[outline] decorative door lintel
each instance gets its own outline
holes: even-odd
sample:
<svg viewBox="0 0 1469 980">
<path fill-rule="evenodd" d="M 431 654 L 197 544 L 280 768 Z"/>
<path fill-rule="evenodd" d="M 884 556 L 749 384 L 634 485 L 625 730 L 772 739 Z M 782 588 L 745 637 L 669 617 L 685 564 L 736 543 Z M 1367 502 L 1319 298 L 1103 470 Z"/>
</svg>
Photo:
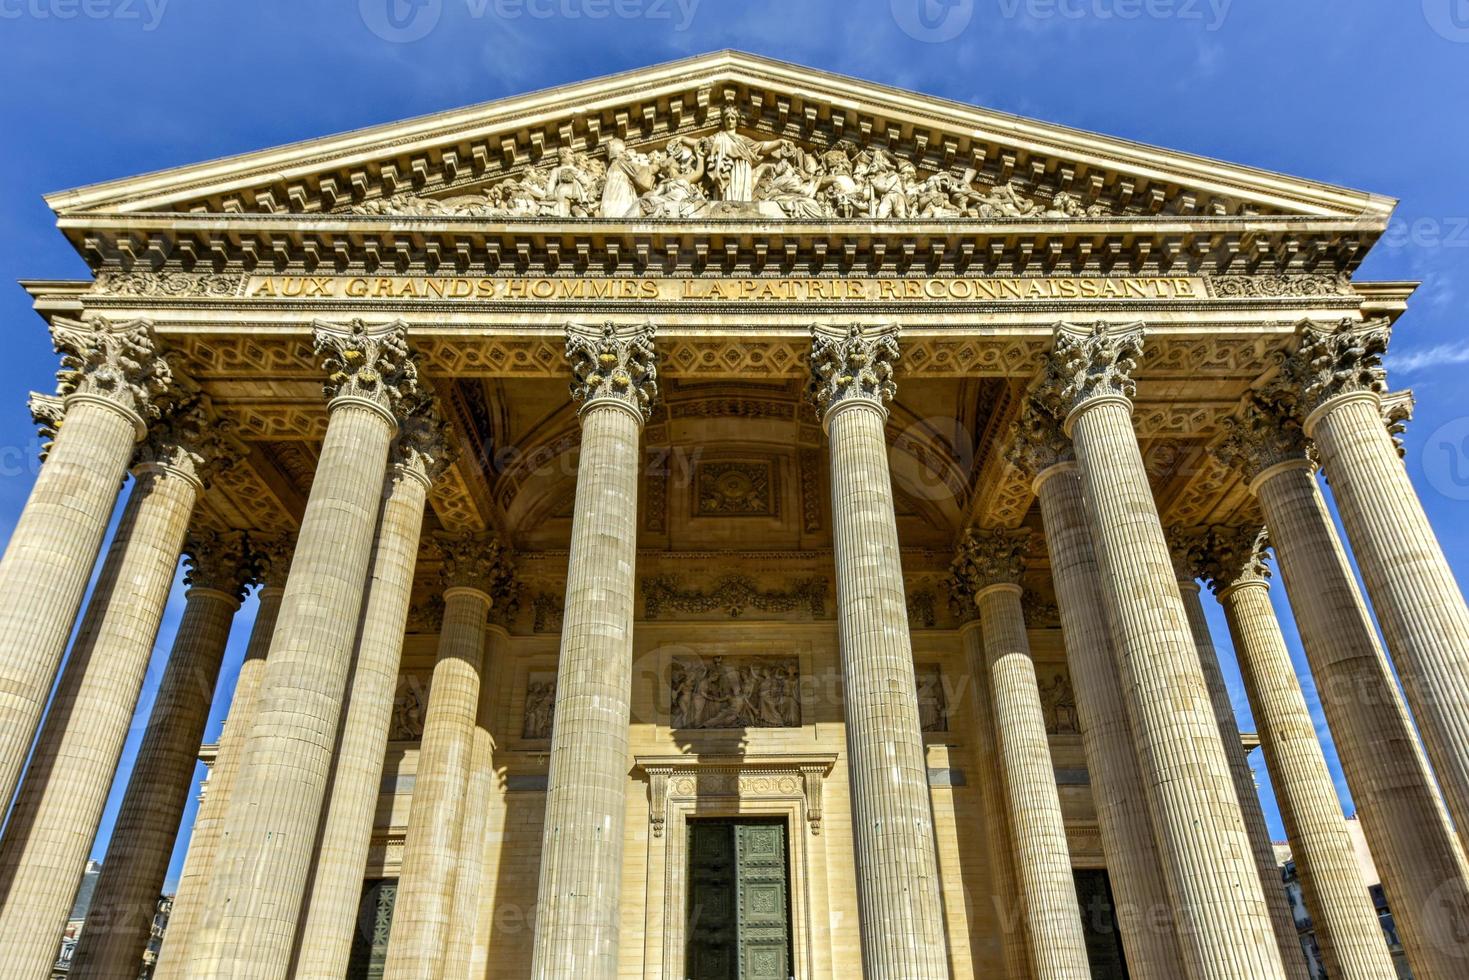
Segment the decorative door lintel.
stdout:
<svg viewBox="0 0 1469 980">
<path fill-rule="evenodd" d="M 799 797 L 810 834 L 819 835 L 822 821 L 822 782 L 835 764 L 836 754 L 806 755 L 718 755 L 637 756 L 636 763 L 649 780 L 649 812 L 652 835 L 657 839 L 663 837 L 670 805 L 723 798 L 790 799 Z"/>
</svg>

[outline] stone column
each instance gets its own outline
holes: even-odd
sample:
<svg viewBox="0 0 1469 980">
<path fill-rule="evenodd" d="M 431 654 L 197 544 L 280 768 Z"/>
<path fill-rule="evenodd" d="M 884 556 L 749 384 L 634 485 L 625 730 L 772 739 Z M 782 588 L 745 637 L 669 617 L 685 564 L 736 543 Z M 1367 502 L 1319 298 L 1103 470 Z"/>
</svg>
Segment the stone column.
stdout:
<svg viewBox="0 0 1469 980">
<path fill-rule="evenodd" d="M 1113 333 L 1099 323 L 1091 329 L 1061 326 L 1043 385 L 1058 398 L 1078 462 L 1108 616 L 1120 656 L 1120 670 L 1130 718 L 1148 784 L 1155 836 L 1168 878 L 1187 975 L 1192 978 L 1282 978 L 1285 974 L 1222 744 L 1132 423 L 1133 372 L 1142 349 L 1142 329 L 1124 328 Z"/>
<path fill-rule="evenodd" d="M 373 330 L 356 320 L 347 328 L 319 323 L 314 328 L 315 347 L 325 358 L 329 420 L 262 681 L 256 714 L 228 806 L 204 916 L 190 951 L 189 979 L 284 980 L 288 973 L 309 870 L 313 861 L 325 791 L 350 669 L 390 446 L 396 427 L 395 408 L 418 393 L 416 366 L 400 323 Z"/>
<path fill-rule="evenodd" d="M 218 423 L 211 421 L 202 400 L 191 398 L 180 403 L 150 433 L 133 471 L 135 482 L 40 735 L 0 847 L 0 934 L 10 938 L 6 969 L 15 978 L 47 978 L 126 741 L 205 470 L 219 454 Z"/>
<path fill-rule="evenodd" d="M 316 861 L 311 873 L 297 941 L 293 980 L 340 980 L 348 967 L 379 796 L 428 493 L 434 480 L 452 460 L 447 431 L 432 400 L 425 399 L 402 419 L 384 488 L 375 546 L 357 634 L 356 647 L 319 836 Z"/>
<path fill-rule="evenodd" d="M 1036 980 L 1090 977 L 1087 950 L 1042 704 L 1024 622 L 1021 599 L 1027 532 L 998 530 L 982 532 L 971 529 L 966 533 L 953 564 L 951 592 L 961 600 L 968 596 L 978 608 L 993 700 L 993 714 L 1013 845 L 1023 924 Z"/>
<path fill-rule="evenodd" d="M 996 922 L 1001 931 L 1000 945 L 1005 977 L 1026 980 L 1032 977 L 1026 933 L 1021 926 L 1019 891 L 1016 879 L 1013 840 L 998 748 L 988 664 L 979 622 L 974 619 L 960 628 L 967 665 L 973 684 L 974 728 L 976 765 L 980 773 L 980 790 L 986 817 L 984 822 L 990 858 L 989 870 L 995 886 Z"/>
<path fill-rule="evenodd" d="M 257 595 L 257 609 L 245 655 L 236 678 L 229 711 L 218 744 L 216 758 L 204 784 L 185 859 L 153 980 L 180 980 L 187 965 L 187 950 L 200 916 L 217 846 L 224 812 L 237 773 L 244 740 L 253 721 L 259 687 L 279 608 L 292 545 L 288 537 L 251 537 L 255 570 L 262 586 Z"/>
<path fill-rule="evenodd" d="M 171 381 L 170 369 L 157 351 L 152 328 L 141 320 L 117 325 L 101 319 L 79 322 L 55 317 L 52 324 L 52 339 L 63 360 L 57 388 L 64 424 L 56 417 L 56 399 L 39 399 L 51 405 L 44 420 L 56 432 L 34 486 L 0 560 L 0 810 L 11 803 L 91 577 L 135 444 L 158 413 L 155 403 Z"/>
<path fill-rule="evenodd" d="M 1305 439 L 1287 391 L 1278 388 L 1250 396 L 1232 429 L 1215 449 L 1221 459 L 1243 472 L 1262 508 L 1326 719 L 1414 976 L 1421 980 L 1462 977 L 1469 962 L 1469 886 L 1465 859 L 1437 791 L 1314 476 Z"/>
<path fill-rule="evenodd" d="M 1209 533 L 1202 570 L 1223 606 L 1280 810 L 1292 848 L 1303 892 L 1328 975 L 1341 980 L 1372 980 L 1395 975 L 1392 959 L 1342 816 L 1341 806 L 1287 648 L 1270 601 L 1265 533 L 1259 528 L 1213 528 Z"/>
<path fill-rule="evenodd" d="M 949 976 L 931 808 L 887 452 L 885 403 L 896 393 L 891 370 L 900 353 L 894 329 L 865 331 L 855 323 L 845 333 L 813 332 L 811 393 L 829 439 L 834 549 L 848 757 L 863 959 L 867 980 L 895 980 L 920 977 L 932 980 Z"/>
<path fill-rule="evenodd" d="M 87 917 L 90 926 L 79 937 L 68 976 L 92 980 L 136 980 L 191 787 L 197 756 L 233 620 L 256 573 L 243 532 L 221 534 L 213 531 L 194 534 L 185 546 L 187 601 L 113 831 Z"/>
<path fill-rule="evenodd" d="M 485 862 L 485 830 L 495 788 L 494 743 L 491 732 L 495 702 L 493 689 L 482 683 L 474 729 L 468 781 L 458 847 L 460 855 L 456 877 L 452 921 L 457 924 L 451 933 L 443 980 L 477 980 L 486 974 L 488 946 L 477 940 Z M 492 624 L 486 630 L 486 652 L 483 677 L 493 677 L 495 665 L 502 662 L 508 650 L 509 634 L 502 625 Z M 494 608 L 503 620 L 514 601 L 513 590 L 495 597 Z"/>
<path fill-rule="evenodd" d="M 1138 980 L 1176 980 L 1183 970 L 1166 883 L 1152 832 L 1144 780 L 1135 747 L 1118 672 L 1118 659 L 1107 623 L 1081 484 L 1070 446 L 1052 406 L 1030 398 L 1011 436 L 1010 463 L 1032 476 L 1040 507 L 1094 802 L 1129 973 Z"/>
<path fill-rule="evenodd" d="M 574 323 L 568 326 L 566 353 L 573 367 L 572 397 L 581 402 L 581 442 L 562 629 L 542 851 L 532 977 L 536 980 L 612 980 L 618 973 L 618 939 L 626 785 L 631 762 L 628 751 L 636 549 L 638 442 L 657 390 L 653 325 L 619 331 L 610 323 L 599 333 Z"/>
<path fill-rule="evenodd" d="M 444 613 L 426 713 L 385 971 L 385 980 L 443 980 L 446 958 L 454 928 L 453 915 L 457 870 L 467 856 L 460 849 L 480 698 L 487 619 L 495 594 L 505 594 L 514 575 L 505 550 L 491 534 L 470 534 L 440 538 Z"/>
<path fill-rule="evenodd" d="M 1469 841 L 1469 608 L 1384 423 L 1381 396 L 1387 390 L 1382 360 L 1391 330 L 1385 320 L 1363 325 L 1347 320 L 1335 325 L 1303 323 L 1299 350 L 1286 369 L 1297 385 L 1306 436 L 1314 440 L 1359 569 L 1449 809 L 1463 841 Z"/>
<path fill-rule="evenodd" d="M 1197 579 L 1208 556 L 1207 532 L 1197 529 L 1171 528 L 1168 533 L 1178 584 L 1229 765 L 1232 780 L 1261 881 L 1261 885 L 1288 976 L 1308 980 L 1308 968 L 1273 847 L 1253 773 L 1240 737 L 1240 728 L 1211 635 Z"/>
</svg>

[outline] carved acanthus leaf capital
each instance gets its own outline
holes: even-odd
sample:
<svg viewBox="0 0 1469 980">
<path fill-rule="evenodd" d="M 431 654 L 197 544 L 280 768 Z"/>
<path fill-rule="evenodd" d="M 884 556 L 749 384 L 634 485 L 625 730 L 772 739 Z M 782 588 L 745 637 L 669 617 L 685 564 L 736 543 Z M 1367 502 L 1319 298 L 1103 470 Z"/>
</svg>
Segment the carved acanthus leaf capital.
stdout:
<svg viewBox="0 0 1469 980">
<path fill-rule="evenodd" d="M 213 590 L 233 595 L 238 601 L 243 601 L 249 588 L 259 580 L 261 571 L 259 559 L 243 532 L 237 531 L 222 532 L 203 531 L 190 534 L 184 549 L 186 570 L 185 583 L 187 587 Z"/>
<path fill-rule="evenodd" d="M 1145 337 L 1142 324 L 1114 325 L 1100 321 L 1089 326 L 1062 323 L 1057 326 L 1053 352 L 1047 362 L 1046 384 L 1056 386 L 1060 404 L 1068 415 L 1089 401 L 1104 397 L 1121 397 L 1131 400 L 1136 394 L 1135 373 Z"/>
<path fill-rule="evenodd" d="M 1204 576 L 1204 569 L 1209 562 L 1211 551 L 1208 528 L 1188 528 L 1175 526 L 1166 529 L 1166 537 L 1175 574 L 1179 582 L 1192 582 Z"/>
<path fill-rule="evenodd" d="M 894 367 L 900 356 L 898 340 L 899 332 L 897 325 L 885 325 L 866 329 L 854 322 L 844 330 L 818 325 L 812 329 L 811 376 L 807 393 L 822 420 L 838 405 L 853 401 L 867 402 L 881 409 L 895 396 Z"/>
<path fill-rule="evenodd" d="M 29 396 L 28 406 L 33 422 L 37 425 L 41 446 L 39 456 L 42 461 L 46 459 L 64 418 L 65 410 L 64 400 L 58 396 L 32 391 Z"/>
<path fill-rule="evenodd" d="M 1284 374 L 1299 387 L 1302 413 L 1307 416 L 1336 397 L 1359 393 L 1386 394 L 1386 372 L 1382 362 L 1388 346 L 1391 330 L 1386 318 L 1362 323 L 1348 318 L 1333 323 L 1305 320 L 1298 324 L 1299 343 L 1296 352 L 1287 358 Z"/>
<path fill-rule="evenodd" d="M 444 589 L 467 588 L 478 590 L 490 598 L 492 606 L 503 611 L 518 605 L 519 585 L 512 554 L 493 533 L 476 532 L 464 534 L 442 534 L 435 540 L 441 563 L 440 578 Z"/>
<path fill-rule="evenodd" d="M 583 403 L 583 412 L 597 402 L 613 401 L 631 409 L 646 423 L 657 397 L 657 357 L 654 343 L 656 328 L 652 322 L 620 329 L 614 323 L 608 322 L 599 328 L 577 323 L 567 323 L 565 355 L 572 367 L 573 379 L 570 388 L 572 399 Z"/>
<path fill-rule="evenodd" d="M 284 588 L 289 572 L 295 544 L 294 537 L 284 534 L 267 536 L 251 534 L 248 541 L 252 554 L 252 559 L 258 580 L 263 588 Z"/>
<path fill-rule="evenodd" d="M 1262 472 L 1281 463 L 1311 458 L 1312 449 L 1303 431 L 1295 391 L 1290 386 L 1277 384 L 1246 395 L 1237 414 L 1224 420 L 1222 436 L 1209 449 L 1224 465 L 1241 472 L 1247 481 L 1252 481 Z"/>
<path fill-rule="evenodd" d="M 1074 459 L 1073 445 L 1064 430 L 1064 412 L 1060 410 L 1059 391 L 1054 385 L 1042 384 L 1027 395 L 1018 420 L 1010 428 L 1007 460 L 1019 470 L 1033 478 L 1054 466 Z"/>
<path fill-rule="evenodd" d="M 86 395 L 105 398 L 146 421 L 159 416 L 158 400 L 167 392 L 173 380 L 170 366 L 162 354 L 151 324 L 142 320 L 115 323 L 99 317 L 78 321 L 58 317 L 52 320 L 51 331 L 54 348 L 61 357 L 61 367 L 57 374 L 57 396 L 64 400 L 75 395 Z"/>
<path fill-rule="evenodd" d="M 949 589 L 956 609 L 973 608 L 976 595 L 986 589 L 1001 584 L 1019 584 L 1024 571 L 1030 545 L 1030 531 L 1024 530 L 971 528 L 966 531 L 957 548 L 950 570 Z"/>
<path fill-rule="evenodd" d="M 1257 526 L 1243 526 L 1237 527 L 1215 526 L 1208 531 L 1202 563 L 1199 568 L 1199 577 L 1207 581 L 1216 595 L 1241 585 L 1266 581 L 1270 578 L 1267 550 L 1269 543 L 1266 528 Z"/>
<path fill-rule="evenodd" d="M 1383 421 L 1401 459 L 1406 453 L 1403 439 L 1408 422 L 1412 420 L 1415 404 L 1415 396 L 1411 389 L 1402 389 L 1384 395 L 1381 404 Z"/>
<path fill-rule="evenodd" d="M 243 455 L 239 447 L 230 437 L 231 423 L 215 416 L 208 398 L 200 393 L 190 393 L 169 404 L 160 419 L 149 427 L 146 437 L 137 449 L 135 463 L 139 465 L 157 465 L 207 485 L 214 475 L 237 464 Z"/>
<path fill-rule="evenodd" d="M 396 469 L 414 476 L 430 486 L 457 458 L 457 451 L 453 443 L 449 426 L 440 413 L 435 399 L 423 393 L 399 417 L 399 427 L 390 462 Z"/>
<path fill-rule="evenodd" d="M 400 321 L 370 328 L 362 319 L 354 319 L 344 326 L 317 320 L 313 326 L 313 347 L 327 375 L 323 388 L 326 399 L 355 398 L 370 401 L 389 413 L 395 413 L 401 403 L 418 395 L 419 385 L 416 356 L 408 344 L 406 324 Z"/>
</svg>

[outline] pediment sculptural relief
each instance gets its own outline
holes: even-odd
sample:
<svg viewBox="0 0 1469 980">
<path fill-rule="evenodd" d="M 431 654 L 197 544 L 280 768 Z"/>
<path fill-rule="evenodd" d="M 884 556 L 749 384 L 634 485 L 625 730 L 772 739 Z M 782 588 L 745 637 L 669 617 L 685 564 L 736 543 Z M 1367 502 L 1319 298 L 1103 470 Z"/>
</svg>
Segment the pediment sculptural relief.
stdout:
<svg viewBox="0 0 1469 980">
<path fill-rule="evenodd" d="M 536 218 L 683 219 L 718 217 L 756 217 L 776 219 L 908 219 L 1071 218 L 1106 215 L 1108 209 L 1064 190 L 1044 198 L 1026 193 L 1016 180 L 990 185 L 975 170 L 922 172 L 915 164 L 877 146 L 863 148 L 845 141 L 824 149 L 799 145 L 790 139 L 757 139 L 739 132 L 741 117 L 735 106 L 723 108 L 718 130 L 702 137 L 674 136 L 663 146 L 643 153 L 617 138 L 607 140 L 605 149 L 590 154 L 562 146 L 551 162 L 500 179 L 471 194 L 437 197 L 402 194 L 352 205 L 349 212 L 361 214 Z"/>
</svg>

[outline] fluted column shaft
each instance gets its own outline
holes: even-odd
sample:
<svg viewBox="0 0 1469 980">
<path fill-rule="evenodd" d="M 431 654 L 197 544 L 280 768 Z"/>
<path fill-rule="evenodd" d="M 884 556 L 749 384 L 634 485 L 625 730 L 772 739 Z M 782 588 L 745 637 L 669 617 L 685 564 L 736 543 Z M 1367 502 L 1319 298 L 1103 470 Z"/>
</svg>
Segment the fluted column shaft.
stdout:
<svg viewBox="0 0 1469 980">
<path fill-rule="evenodd" d="M 345 395 L 332 400 L 328 424 L 265 669 L 255 716 L 226 814 L 203 922 L 191 947 L 190 980 L 285 978 L 288 970 L 316 839 L 353 650 L 394 423 L 392 415 L 373 400 Z"/>
<path fill-rule="evenodd" d="M 385 972 L 385 980 L 441 980 L 451 934 L 455 876 L 461 858 L 460 837 L 470 772 L 484 655 L 486 620 L 492 601 L 485 592 L 467 586 L 445 590 L 443 621 L 426 714 Z"/>
<path fill-rule="evenodd" d="M 1086 946 L 1043 710 L 1021 608 L 1021 588 L 1011 583 L 986 587 L 976 595 L 994 700 L 994 717 L 1013 841 L 1016 874 L 1023 910 L 1023 921 L 1036 979 L 1090 978 Z"/>
<path fill-rule="evenodd" d="M 1308 419 L 1307 432 L 1316 442 L 1344 527 L 1389 650 L 1395 662 L 1426 749 L 1462 841 L 1469 841 L 1469 608 L 1382 419 L 1380 399 L 1374 392 L 1359 392 L 1329 400 Z"/>
<path fill-rule="evenodd" d="M 1463 975 L 1469 956 L 1463 937 L 1469 934 L 1469 872 L 1409 720 L 1308 461 L 1303 459 L 1274 466 L 1257 475 L 1250 486 L 1260 501 L 1318 693 L 1369 846 L 1378 869 L 1414 976 L 1420 980 L 1449 980 Z"/>
<path fill-rule="evenodd" d="M 94 980 L 136 980 L 193 778 L 195 764 L 233 618 L 240 606 L 238 595 L 215 588 L 193 587 L 188 591 L 185 609 L 120 809 L 87 917 L 98 928 L 82 930 L 73 958 L 69 976 Z"/>
<path fill-rule="evenodd" d="M 340 980 L 348 966 L 382 778 L 429 483 L 406 467 L 396 466 L 384 485 L 384 496 L 351 673 L 321 829 L 316 863 L 312 870 L 298 938 L 293 980 Z"/>
<path fill-rule="evenodd" d="M 870 980 L 948 976 L 926 758 L 919 713 L 885 434 L 885 413 L 877 404 L 856 398 L 832 408 L 824 418 L 830 442 L 831 493 L 839 626 L 864 966 Z"/>
<path fill-rule="evenodd" d="M 255 619 L 245 655 L 236 679 L 230 707 L 219 741 L 215 762 L 204 785 L 204 792 L 196 815 L 185 860 L 153 980 L 180 980 L 187 965 L 188 947 L 200 918 L 219 839 L 222 822 L 238 771 L 245 738 L 252 724 L 267 654 L 278 616 L 283 588 L 267 585 L 258 592 Z"/>
<path fill-rule="evenodd" d="M 1265 758 L 1328 975 L 1341 980 L 1374 980 L 1395 975 L 1390 953 L 1346 829 L 1337 795 L 1307 706 L 1263 579 L 1238 583 L 1220 590 L 1219 598 L 1225 612 L 1250 704 L 1260 731 Z"/>
<path fill-rule="evenodd" d="M 1187 973 L 1192 978 L 1271 978 L 1285 975 L 1212 707 L 1197 656 L 1132 423 L 1130 399 L 1109 395 L 1086 399 L 1067 420 L 1084 488 L 1109 619 L 1120 654 L 1123 686 L 1147 783 L 1157 843 L 1165 861 Z"/>
<path fill-rule="evenodd" d="M 967 667 L 973 683 L 972 701 L 975 717 L 976 764 L 980 774 L 979 786 L 986 818 L 984 824 L 990 859 L 990 876 L 994 886 L 996 921 L 1001 931 L 999 939 L 1006 979 L 1029 980 L 1032 976 L 1026 932 L 1021 926 L 1019 891 L 1016 878 L 1013 838 L 998 746 L 989 668 L 979 622 L 973 620 L 961 629 Z"/>
<path fill-rule="evenodd" d="M 1308 968 L 1290 908 L 1256 785 L 1240 736 L 1240 729 L 1222 672 L 1201 599 L 1200 585 L 1191 578 L 1178 583 L 1205 681 L 1208 688 L 1234 787 L 1259 874 L 1263 892 L 1288 976 L 1308 980 Z"/>
<path fill-rule="evenodd" d="M 459 842 L 459 858 L 455 882 L 452 921 L 458 925 L 451 932 L 443 980 L 475 980 L 484 976 L 487 959 L 487 947 L 475 941 L 480 931 L 473 926 L 480 920 L 480 900 L 485 868 L 485 829 L 495 787 L 494 744 L 491 732 L 493 704 L 491 690 L 482 683 L 472 738 L 473 742 Z M 489 679 L 495 666 L 506 655 L 509 636 L 503 627 L 496 625 L 487 628 L 485 662 L 482 676 Z"/>
<path fill-rule="evenodd" d="M 1159 854 L 1153 839 L 1146 792 L 1130 728 L 1113 645 L 1106 619 L 1081 485 L 1073 463 L 1055 465 L 1038 475 L 1036 483 L 1082 737 L 1117 916 L 1130 974 L 1138 980 L 1175 980 L 1181 973 L 1180 953 Z"/>
<path fill-rule="evenodd" d="M 135 484 L 47 717 L 0 847 L 0 934 L 8 938 L 6 971 L 17 980 L 46 980 L 131 725 L 200 485 L 192 475 L 150 463 L 135 468 Z"/>
<path fill-rule="evenodd" d="M 92 396 L 75 396 L 67 402 L 65 423 L 57 434 L 0 561 L 0 809 L 10 806 L 92 573 L 142 425 L 142 418 L 106 399 Z"/>
<path fill-rule="evenodd" d="M 538 980 L 609 980 L 616 977 L 631 686 L 638 449 L 642 420 L 636 412 L 611 402 L 590 402 L 584 410 L 561 640 L 538 899 L 533 976 Z"/>
</svg>

